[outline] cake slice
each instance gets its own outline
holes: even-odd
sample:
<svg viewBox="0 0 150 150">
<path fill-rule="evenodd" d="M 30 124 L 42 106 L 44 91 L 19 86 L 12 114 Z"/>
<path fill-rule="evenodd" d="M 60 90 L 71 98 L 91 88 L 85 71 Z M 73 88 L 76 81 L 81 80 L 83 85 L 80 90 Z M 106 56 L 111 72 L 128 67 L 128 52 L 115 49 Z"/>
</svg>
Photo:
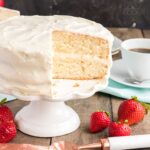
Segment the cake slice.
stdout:
<svg viewBox="0 0 150 150">
<path fill-rule="evenodd" d="M 93 81 L 104 88 L 106 86 L 110 71 L 111 63 L 111 49 L 113 41 L 113 36 L 109 31 L 100 24 L 83 18 L 68 16 L 63 16 L 19 16 L 5 21 L 0 24 L 0 84 L 0 91 L 3 92 L 14 95 L 18 98 L 23 99 L 35 100 L 40 99 L 50 99 L 59 98 L 67 95 L 74 90 L 82 92 L 82 89 L 87 89 L 87 92 L 92 91 L 92 87 L 94 86 Z"/>
<path fill-rule="evenodd" d="M 94 36 L 86 35 L 79 33 L 74 33 L 66 31 L 53 31 L 52 33 L 53 45 L 54 54 L 53 63 L 53 78 L 56 79 L 65 79 L 80 80 L 101 79 L 107 74 L 108 68 L 110 65 L 110 60 L 109 56 L 110 50 L 108 41 L 102 38 L 99 38 Z"/>
<path fill-rule="evenodd" d="M 9 8 L 0 7 L 0 21 L 5 20 L 11 17 L 15 16 L 19 16 L 20 14 L 20 12 L 16 10 L 8 9 Z"/>
</svg>

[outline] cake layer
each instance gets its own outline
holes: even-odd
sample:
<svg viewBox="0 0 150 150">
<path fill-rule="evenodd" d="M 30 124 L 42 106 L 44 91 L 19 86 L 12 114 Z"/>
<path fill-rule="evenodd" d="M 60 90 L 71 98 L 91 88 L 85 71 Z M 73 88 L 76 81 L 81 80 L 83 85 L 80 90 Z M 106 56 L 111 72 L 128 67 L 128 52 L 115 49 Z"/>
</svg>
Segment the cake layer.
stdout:
<svg viewBox="0 0 150 150">
<path fill-rule="evenodd" d="M 109 59 L 99 58 L 98 56 L 86 55 L 73 54 L 59 53 L 55 53 L 54 61 L 53 66 L 53 78 L 56 79 L 67 79 L 82 80 L 101 79 L 107 74 L 109 65 L 110 65 L 110 61 Z"/>
<path fill-rule="evenodd" d="M 109 56 L 110 52 L 108 41 L 101 38 L 94 37 L 77 33 L 73 33 L 64 31 L 53 31 L 52 35 L 53 43 L 53 78 L 58 79 L 67 79 L 82 80 L 101 79 L 107 74 L 109 65 L 110 65 L 110 60 Z"/>
<path fill-rule="evenodd" d="M 98 56 L 102 58 L 108 58 L 109 52 L 110 51 L 108 41 L 101 38 L 93 37 L 94 36 L 85 35 L 77 33 L 73 33 L 64 31 L 53 31 L 52 35 L 54 50 L 56 52 L 72 53 L 84 55 L 88 55 L 86 54 Z"/>
</svg>

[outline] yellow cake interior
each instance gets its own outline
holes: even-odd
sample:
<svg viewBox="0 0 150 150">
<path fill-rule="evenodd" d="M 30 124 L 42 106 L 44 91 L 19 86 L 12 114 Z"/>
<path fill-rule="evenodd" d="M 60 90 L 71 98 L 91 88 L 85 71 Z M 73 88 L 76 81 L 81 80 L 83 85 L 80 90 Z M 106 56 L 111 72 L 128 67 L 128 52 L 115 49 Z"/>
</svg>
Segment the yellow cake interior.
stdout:
<svg viewBox="0 0 150 150">
<path fill-rule="evenodd" d="M 66 31 L 53 31 L 52 35 L 53 47 L 53 79 L 66 79 L 81 80 L 102 79 L 107 73 L 109 63 L 109 46 L 108 41 L 101 38 L 89 36 L 90 35 L 85 35 L 77 33 L 74 33 Z"/>
</svg>

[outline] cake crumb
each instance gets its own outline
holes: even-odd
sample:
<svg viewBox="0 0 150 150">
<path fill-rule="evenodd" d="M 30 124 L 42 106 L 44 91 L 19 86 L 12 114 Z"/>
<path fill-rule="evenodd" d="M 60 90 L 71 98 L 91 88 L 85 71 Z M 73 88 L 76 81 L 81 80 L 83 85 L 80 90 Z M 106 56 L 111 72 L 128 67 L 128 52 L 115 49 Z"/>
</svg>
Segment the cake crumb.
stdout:
<svg viewBox="0 0 150 150">
<path fill-rule="evenodd" d="M 81 86 L 77 83 L 76 83 L 72 86 L 74 87 L 78 87 Z"/>
</svg>

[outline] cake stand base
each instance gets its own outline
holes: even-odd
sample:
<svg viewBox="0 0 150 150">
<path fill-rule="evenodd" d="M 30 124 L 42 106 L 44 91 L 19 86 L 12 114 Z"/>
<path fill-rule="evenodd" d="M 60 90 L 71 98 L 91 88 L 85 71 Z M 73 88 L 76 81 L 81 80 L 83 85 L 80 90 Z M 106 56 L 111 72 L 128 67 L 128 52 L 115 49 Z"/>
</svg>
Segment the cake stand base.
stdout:
<svg viewBox="0 0 150 150">
<path fill-rule="evenodd" d="M 77 114 L 73 109 L 68 106 L 63 102 L 58 102 L 38 101 L 34 101 L 36 102 L 31 102 L 30 104 L 26 106 L 18 112 L 15 118 L 15 120 L 17 124 L 19 130 L 25 133 L 33 136 L 42 137 L 52 137 L 64 135 L 70 133 L 74 131 L 78 128 L 80 124 L 80 120 Z"/>
</svg>

